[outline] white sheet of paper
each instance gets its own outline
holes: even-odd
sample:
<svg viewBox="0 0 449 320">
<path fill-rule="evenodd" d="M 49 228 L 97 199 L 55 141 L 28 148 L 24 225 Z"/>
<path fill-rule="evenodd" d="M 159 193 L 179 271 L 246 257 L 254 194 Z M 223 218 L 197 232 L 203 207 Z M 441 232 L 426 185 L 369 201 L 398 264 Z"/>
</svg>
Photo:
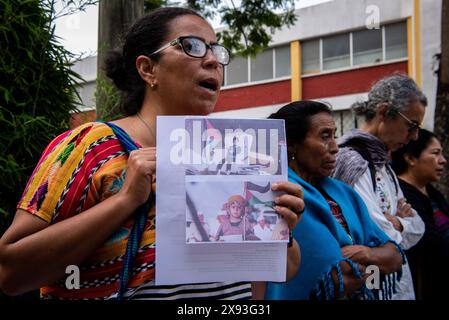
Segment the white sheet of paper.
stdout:
<svg viewBox="0 0 449 320">
<path fill-rule="evenodd" d="M 173 147 L 177 144 L 180 130 L 184 130 L 187 116 L 158 116 L 157 121 L 157 146 L 156 237 L 156 285 L 168 285 L 192 283 L 240 281 L 286 281 L 287 244 L 283 242 L 266 243 L 262 242 L 228 243 L 221 242 L 192 244 L 186 244 L 186 167 L 182 164 L 174 164 L 170 155 L 176 151 Z M 280 161 L 282 168 L 282 174 L 274 176 L 251 176 L 251 181 L 266 181 L 275 177 L 275 181 L 287 180 L 287 164 L 286 155 L 282 154 Z M 232 179 L 248 180 L 248 176 L 202 176 L 198 178 L 208 181 Z M 205 194 L 205 202 L 208 194 Z"/>
</svg>

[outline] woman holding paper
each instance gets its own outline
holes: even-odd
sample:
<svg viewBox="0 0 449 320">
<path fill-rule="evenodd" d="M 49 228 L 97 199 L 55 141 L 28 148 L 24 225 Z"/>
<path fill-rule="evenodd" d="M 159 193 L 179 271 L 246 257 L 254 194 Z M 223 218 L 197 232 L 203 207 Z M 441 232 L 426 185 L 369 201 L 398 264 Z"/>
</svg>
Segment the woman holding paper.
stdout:
<svg viewBox="0 0 449 320">
<path fill-rule="evenodd" d="M 289 157 L 289 180 L 301 186 L 304 192 L 305 210 L 302 220 L 294 230 L 294 236 L 301 245 L 301 268 L 297 275 L 289 282 L 285 284 L 268 283 L 266 297 L 270 299 L 320 299 L 324 300 L 386 298 L 391 297 L 396 278 L 393 273 L 401 269 L 402 257 L 403 253 L 399 246 L 389 239 L 381 229 L 376 226 L 370 218 L 365 204 L 352 188 L 345 184 L 329 177 L 335 165 L 338 149 L 335 139 L 336 126 L 328 106 L 314 101 L 301 101 L 291 103 L 269 117 L 273 119 L 285 119 L 287 146 Z M 368 289 L 365 282 L 369 274 L 365 274 L 365 269 L 373 265 L 379 272 L 380 291 Z"/>
<path fill-rule="evenodd" d="M 162 8 L 139 19 L 126 35 L 123 48 L 112 54 L 106 63 L 106 73 L 122 93 L 122 109 L 127 116 L 111 124 L 89 123 L 64 133 L 53 140 L 45 150 L 23 193 L 13 223 L 0 240 L 0 289 L 9 295 L 16 295 L 39 287 L 43 298 L 74 299 L 166 299 L 202 297 L 242 299 L 251 297 L 251 287 L 249 283 L 182 285 L 161 288 L 154 285 L 155 267 L 155 210 L 153 205 L 155 188 L 156 152 L 156 115 L 206 115 L 213 111 L 223 78 L 223 66 L 229 63 L 229 51 L 217 43 L 214 31 L 206 20 L 193 11 L 182 8 Z M 286 219 L 291 230 L 298 223 L 303 206 L 301 187 L 289 182 L 280 182 L 273 185 L 272 190 L 287 192 L 278 198 L 276 210 Z M 300 261 L 299 245 L 294 241 L 288 251 L 287 276 L 292 277 L 298 269 Z M 77 270 L 79 265 L 79 281 L 66 281 L 65 276 L 76 277 L 77 273 L 64 274 L 69 270 Z"/>
</svg>

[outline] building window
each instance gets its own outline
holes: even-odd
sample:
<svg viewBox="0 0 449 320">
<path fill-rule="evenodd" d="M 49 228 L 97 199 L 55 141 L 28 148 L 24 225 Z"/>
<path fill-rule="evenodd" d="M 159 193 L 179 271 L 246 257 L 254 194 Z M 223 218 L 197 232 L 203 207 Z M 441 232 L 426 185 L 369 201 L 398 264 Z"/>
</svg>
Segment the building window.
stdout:
<svg viewBox="0 0 449 320">
<path fill-rule="evenodd" d="M 235 84 L 248 82 L 248 62 L 247 58 L 239 57 L 235 57 L 226 68 L 226 72 L 225 83 L 226 85 L 230 85 Z"/>
<path fill-rule="evenodd" d="M 275 56 L 275 78 L 283 77 L 291 75 L 290 64 L 291 59 L 290 54 L 290 46 L 283 46 L 281 47 L 276 47 L 274 52 Z"/>
<path fill-rule="evenodd" d="M 301 42 L 302 62 L 302 74 L 309 74 L 336 69 L 361 65 L 368 65 L 391 60 L 407 58 L 407 34 L 406 21 L 385 25 L 378 29 L 369 30 L 365 29 Z"/>
<path fill-rule="evenodd" d="M 247 58 L 237 57 L 232 60 L 229 65 L 225 67 L 225 75 L 224 86 L 233 85 L 251 82 L 263 81 L 290 76 L 290 48 L 289 44 L 284 46 L 270 48 L 259 54 L 254 58 Z"/>
<path fill-rule="evenodd" d="M 269 49 L 259 54 L 254 58 L 250 58 L 251 68 L 251 81 L 258 81 L 265 80 L 273 78 L 273 50 Z"/>
<path fill-rule="evenodd" d="M 396 23 L 389 25 L 385 26 L 385 32 L 386 40 L 385 38 L 386 46 L 386 60 L 398 59 L 407 56 L 407 30 L 406 23 Z"/>
<path fill-rule="evenodd" d="M 350 53 L 349 34 L 344 34 L 323 38 L 323 70 L 335 69 L 345 67 L 350 65 Z"/>
<path fill-rule="evenodd" d="M 312 73 L 316 73 L 320 72 L 320 39 L 308 41 L 303 42 L 301 46 L 302 68 L 302 73 L 305 74 Z"/>
<path fill-rule="evenodd" d="M 382 29 L 373 29 L 371 30 L 361 30 L 353 33 L 353 65 L 370 64 L 377 63 L 382 61 Z"/>
</svg>

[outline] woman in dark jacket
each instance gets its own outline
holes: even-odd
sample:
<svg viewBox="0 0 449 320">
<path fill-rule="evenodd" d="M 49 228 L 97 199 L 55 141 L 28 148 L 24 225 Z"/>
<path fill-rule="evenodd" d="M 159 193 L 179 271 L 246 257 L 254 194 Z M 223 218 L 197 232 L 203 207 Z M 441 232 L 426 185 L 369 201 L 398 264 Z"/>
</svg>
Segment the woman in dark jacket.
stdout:
<svg viewBox="0 0 449 320">
<path fill-rule="evenodd" d="M 407 200 L 421 217 L 425 224 L 426 230 L 424 236 L 418 244 L 407 252 L 417 293 L 417 298 L 426 299 L 444 297 L 449 283 L 449 276 L 447 272 L 449 265 L 449 204 L 445 198 L 431 183 L 436 182 L 440 179 L 447 162 L 443 155 L 443 151 L 440 143 L 434 134 L 421 128 L 417 139 L 393 153 L 393 168 L 398 174 L 400 185 Z"/>
</svg>

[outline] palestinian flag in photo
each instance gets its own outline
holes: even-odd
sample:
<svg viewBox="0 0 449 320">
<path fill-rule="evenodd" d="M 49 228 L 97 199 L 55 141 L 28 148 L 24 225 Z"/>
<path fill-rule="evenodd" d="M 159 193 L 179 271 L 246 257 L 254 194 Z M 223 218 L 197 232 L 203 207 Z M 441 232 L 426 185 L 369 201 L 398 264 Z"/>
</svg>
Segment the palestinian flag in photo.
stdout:
<svg viewBox="0 0 449 320">
<path fill-rule="evenodd" d="M 271 188 L 270 181 L 265 185 L 260 185 L 250 182 L 245 182 L 244 192 L 245 194 L 245 199 L 250 206 L 261 204 L 269 207 L 273 207 L 272 193 L 269 192 Z"/>
<path fill-rule="evenodd" d="M 208 144 L 210 144 L 212 149 L 214 149 L 222 140 L 222 136 L 219 130 L 216 129 L 208 119 L 203 119 L 203 124 L 202 126 L 204 131 L 208 130 L 207 133 L 208 134 L 207 139 L 204 143 L 204 146 Z"/>
</svg>

